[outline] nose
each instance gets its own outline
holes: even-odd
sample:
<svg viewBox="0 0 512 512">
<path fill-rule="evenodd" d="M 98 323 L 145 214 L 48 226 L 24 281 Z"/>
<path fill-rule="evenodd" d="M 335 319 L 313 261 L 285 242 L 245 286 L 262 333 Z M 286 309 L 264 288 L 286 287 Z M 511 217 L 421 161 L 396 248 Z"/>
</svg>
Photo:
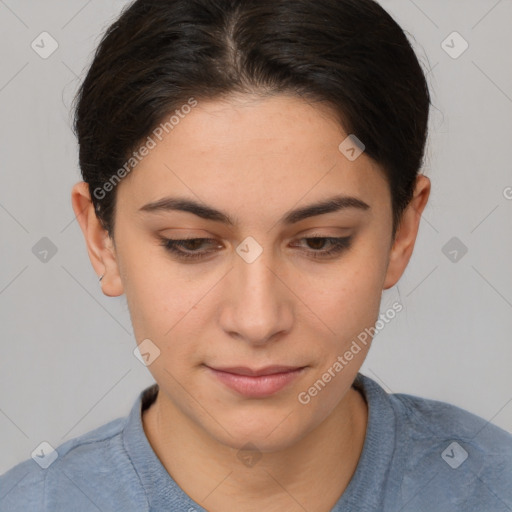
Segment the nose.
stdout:
<svg viewBox="0 0 512 512">
<path fill-rule="evenodd" d="M 272 260 L 271 255 L 263 251 L 257 259 L 249 263 L 237 255 L 234 261 L 234 267 L 228 275 L 229 282 L 226 288 L 221 315 L 221 326 L 229 335 L 256 346 L 265 344 L 290 331 L 293 324 L 293 292 L 287 287 L 286 276 Z"/>
</svg>

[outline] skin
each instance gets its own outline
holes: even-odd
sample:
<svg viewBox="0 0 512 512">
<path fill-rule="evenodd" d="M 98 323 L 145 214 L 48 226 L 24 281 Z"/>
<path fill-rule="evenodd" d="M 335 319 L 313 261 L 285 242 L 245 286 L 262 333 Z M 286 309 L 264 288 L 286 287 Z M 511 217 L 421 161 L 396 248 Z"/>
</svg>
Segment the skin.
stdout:
<svg viewBox="0 0 512 512">
<path fill-rule="evenodd" d="M 364 329 L 374 326 L 378 318 L 382 291 L 395 285 L 405 270 L 412 253 L 422 213 L 430 192 L 430 179 L 419 174 L 413 199 L 405 212 L 395 239 L 391 239 L 392 214 L 389 188 L 380 167 L 364 153 L 352 162 L 337 149 L 347 135 L 327 109 L 292 96 L 279 95 L 268 98 L 232 96 L 229 101 L 202 101 L 118 184 L 114 240 L 109 238 L 96 217 L 86 183 L 80 182 L 73 187 L 72 204 L 84 235 L 92 265 L 98 275 L 105 274 L 101 284 L 105 296 L 126 295 L 137 344 L 148 338 L 160 349 L 160 355 L 147 367 L 161 388 L 156 401 L 141 418 L 148 440 L 168 472 L 187 494 L 209 511 L 329 511 L 343 493 L 356 469 L 365 439 L 368 411 L 364 397 L 351 386 L 372 343 L 368 344 L 305 406 L 296 397 L 319 379 Z M 204 365 L 260 367 L 275 364 L 306 366 L 306 370 L 286 388 L 266 398 L 248 398 L 238 394 L 213 377 Z M 237 226 L 231 227 L 184 212 L 143 213 L 138 208 L 170 194 L 202 201 L 237 218 Z M 366 211 L 351 209 L 319 215 L 287 227 L 277 222 L 287 211 L 330 197 L 336 192 L 356 196 L 372 207 Z M 215 244 L 185 246 L 185 251 L 216 251 L 195 262 L 181 261 L 160 244 L 159 236 L 179 238 L 215 238 Z M 352 246 L 335 256 L 314 259 L 311 254 L 332 246 L 303 239 L 310 236 L 337 237 L 353 234 Z M 249 235 L 264 249 L 254 262 L 248 263 L 234 250 Z M 262 458 L 252 467 L 244 465 L 236 454 L 248 441 L 257 447 Z"/>
</svg>

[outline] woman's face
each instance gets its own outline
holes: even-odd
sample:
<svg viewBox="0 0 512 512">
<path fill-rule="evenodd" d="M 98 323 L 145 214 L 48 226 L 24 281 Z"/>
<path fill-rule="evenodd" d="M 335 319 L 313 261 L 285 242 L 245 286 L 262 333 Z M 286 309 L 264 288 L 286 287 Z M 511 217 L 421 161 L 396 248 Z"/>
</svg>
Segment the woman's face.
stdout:
<svg viewBox="0 0 512 512">
<path fill-rule="evenodd" d="M 103 284 L 106 295 L 126 295 L 137 343 L 150 339 L 149 370 L 159 384 L 163 401 L 195 427 L 224 444 L 238 448 L 251 440 L 262 452 L 291 445 L 320 424 L 344 398 L 368 351 L 369 343 L 356 354 L 309 402 L 303 396 L 347 351 L 360 333 L 373 326 L 378 318 L 382 290 L 394 285 L 406 266 L 410 252 L 390 265 L 392 216 L 390 191 L 379 168 L 364 152 L 356 158 L 338 148 L 348 135 L 321 108 L 294 97 L 277 96 L 268 99 L 225 102 L 198 102 L 117 187 L 115 223 L 115 268 L 107 268 Z M 337 196 L 350 196 L 367 204 L 368 208 L 346 207 L 312 215 L 290 214 Z M 303 369 L 283 377 L 237 377 L 212 370 L 240 367 L 256 371 L 275 365 Z M 153 208 L 146 206 L 167 198 L 198 203 L 197 214 L 177 209 Z M 211 239 L 175 245 L 175 253 L 163 245 L 163 239 Z M 195 259 L 187 259 L 187 255 L 200 255 Z"/>
</svg>

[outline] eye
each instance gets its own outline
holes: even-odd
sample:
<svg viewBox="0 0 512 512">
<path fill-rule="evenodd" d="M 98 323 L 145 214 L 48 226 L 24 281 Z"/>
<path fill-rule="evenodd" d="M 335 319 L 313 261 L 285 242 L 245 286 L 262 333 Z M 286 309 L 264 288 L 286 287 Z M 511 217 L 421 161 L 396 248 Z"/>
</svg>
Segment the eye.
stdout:
<svg viewBox="0 0 512 512">
<path fill-rule="evenodd" d="M 218 248 L 223 248 L 215 239 L 206 238 L 173 239 L 165 238 L 161 238 L 161 245 L 178 258 L 184 260 L 198 260 L 216 252 L 215 248 L 212 250 L 197 250 L 207 243 Z M 309 246 L 313 245 L 313 249 L 303 249 L 303 252 L 314 258 L 327 258 L 338 255 L 349 248 L 352 241 L 352 237 L 322 237 L 315 236 L 299 239 L 299 241 L 307 241 Z M 321 249 L 321 247 L 325 247 L 327 242 L 329 249 Z"/>
<path fill-rule="evenodd" d="M 324 237 L 315 236 L 311 237 L 303 238 L 299 240 L 307 241 L 309 246 L 313 246 L 314 250 L 305 250 L 314 258 L 328 258 L 342 253 L 343 251 L 348 250 L 351 245 L 352 237 Z M 326 243 L 330 244 L 328 249 L 323 249 L 319 250 L 319 246 L 324 247 Z"/>
<path fill-rule="evenodd" d="M 174 239 L 162 238 L 161 243 L 168 251 L 174 254 L 180 259 L 193 260 L 199 259 L 204 257 L 208 254 L 215 252 L 216 251 L 199 251 L 195 250 L 205 242 L 216 242 L 216 239 L 204 238 Z M 184 251 L 180 248 L 184 248 L 191 251 L 190 252 Z"/>
</svg>

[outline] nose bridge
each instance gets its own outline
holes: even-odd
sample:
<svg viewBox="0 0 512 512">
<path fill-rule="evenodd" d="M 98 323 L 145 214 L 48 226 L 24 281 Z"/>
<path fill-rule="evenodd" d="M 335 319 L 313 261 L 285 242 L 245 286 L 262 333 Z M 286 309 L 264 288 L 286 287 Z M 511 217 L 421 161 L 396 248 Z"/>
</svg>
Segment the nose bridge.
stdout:
<svg viewBox="0 0 512 512">
<path fill-rule="evenodd" d="M 246 240 L 237 247 L 237 253 L 231 278 L 234 284 L 230 288 L 233 292 L 233 297 L 228 301 L 230 313 L 227 317 L 229 320 L 225 327 L 248 341 L 255 343 L 263 343 L 277 332 L 288 329 L 291 316 L 287 306 L 285 287 L 278 276 L 278 272 L 274 269 L 275 263 L 272 250 L 265 250 L 254 240 Z"/>
<path fill-rule="evenodd" d="M 236 248 L 237 257 L 235 266 L 237 278 L 243 286 L 257 294 L 264 294 L 268 293 L 270 288 L 274 286 L 275 274 L 269 270 L 275 263 L 271 246 L 267 243 L 264 248 L 253 236 L 247 236 Z"/>
<path fill-rule="evenodd" d="M 249 300 L 254 299 L 256 302 L 274 300 L 276 292 L 276 273 L 271 271 L 272 266 L 271 255 L 262 253 L 257 259 L 250 263 L 244 260 L 238 262 L 237 281 L 246 294 Z"/>
</svg>

